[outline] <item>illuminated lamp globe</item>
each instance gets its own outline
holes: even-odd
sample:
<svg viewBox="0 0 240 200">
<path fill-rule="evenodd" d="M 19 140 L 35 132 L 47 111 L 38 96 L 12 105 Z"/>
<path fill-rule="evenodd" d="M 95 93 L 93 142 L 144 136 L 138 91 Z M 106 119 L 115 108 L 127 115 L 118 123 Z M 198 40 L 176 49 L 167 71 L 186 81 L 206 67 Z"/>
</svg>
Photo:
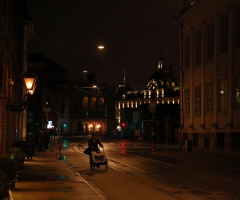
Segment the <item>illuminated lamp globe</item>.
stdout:
<svg viewBox="0 0 240 200">
<path fill-rule="evenodd" d="M 104 49 L 104 46 L 103 45 L 99 45 L 98 48 L 99 49 Z"/>
<path fill-rule="evenodd" d="M 32 94 L 33 92 L 35 81 L 37 79 L 30 77 L 32 78 L 28 77 L 26 78 L 24 78 L 25 83 L 26 85 L 27 93 L 28 93 Z"/>
</svg>

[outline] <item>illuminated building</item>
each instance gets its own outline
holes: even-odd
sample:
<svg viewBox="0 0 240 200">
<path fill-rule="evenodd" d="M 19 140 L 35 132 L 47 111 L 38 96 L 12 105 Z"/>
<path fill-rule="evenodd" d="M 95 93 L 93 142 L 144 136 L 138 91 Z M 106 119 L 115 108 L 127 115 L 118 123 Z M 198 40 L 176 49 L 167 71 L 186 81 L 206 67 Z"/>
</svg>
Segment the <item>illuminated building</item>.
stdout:
<svg viewBox="0 0 240 200">
<path fill-rule="evenodd" d="M 181 33 L 180 72 L 181 100 L 181 128 L 183 147 L 185 141 L 189 140 L 194 150 L 203 150 L 209 152 L 215 152 L 234 155 L 239 155 L 240 147 L 240 100 L 239 96 L 240 80 L 240 0 L 199 0 L 185 8 L 180 16 L 176 20 L 180 28 Z"/>
<path fill-rule="evenodd" d="M 170 67 L 166 67 L 164 61 L 163 57 L 161 57 L 158 62 L 157 69 L 148 80 L 146 87 L 142 90 L 132 90 L 127 83 L 120 84 L 118 91 L 118 98 L 115 105 L 116 113 L 116 119 L 118 131 L 118 137 L 142 137 L 146 139 L 150 138 L 151 134 L 152 128 L 156 129 L 158 133 L 158 139 L 162 141 L 164 140 L 167 132 L 166 123 L 171 121 L 171 126 L 172 130 L 169 133 L 168 140 L 173 142 L 178 140 L 177 131 L 174 129 L 178 127 L 179 119 L 179 109 L 180 101 L 179 103 L 180 96 L 179 87 L 178 87 L 173 73 Z"/>
</svg>

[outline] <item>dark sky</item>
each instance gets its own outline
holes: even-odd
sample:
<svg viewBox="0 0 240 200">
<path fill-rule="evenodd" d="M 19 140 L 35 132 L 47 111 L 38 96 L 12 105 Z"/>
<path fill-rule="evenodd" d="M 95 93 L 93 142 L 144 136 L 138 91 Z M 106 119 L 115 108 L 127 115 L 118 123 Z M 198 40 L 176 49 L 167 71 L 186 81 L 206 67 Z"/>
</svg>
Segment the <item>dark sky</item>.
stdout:
<svg viewBox="0 0 240 200">
<path fill-rule="evenodd" d="M 179 63 L 179 31 L 178 26 L 172 21 L 180 14 L 180 7 L 179 0 L 28 0 L 29 15 L 33 18 L 35 30 L 35 38 L 30 47 L 31 52 L 39 53 L 61 65 L 71 73 L 76 80 L 80 76 L 80 72 L 85 69 L 96 74 L 97 80 L 101 83 L 107 81 L 110 86 L 113 83 L 117 84 L 123 82 L 124 66 L 126 71 L 126 81 L 130 83 L 133 89 L 143 89 L 146 81 L 157 68 L 157 62 L 163 52 L 167 64 L 172 64 L 174 70 L 177 74 Z M 97 49 L 97 44 L 102 44 L 106 47 L 102 52 Z"/>
</svg>

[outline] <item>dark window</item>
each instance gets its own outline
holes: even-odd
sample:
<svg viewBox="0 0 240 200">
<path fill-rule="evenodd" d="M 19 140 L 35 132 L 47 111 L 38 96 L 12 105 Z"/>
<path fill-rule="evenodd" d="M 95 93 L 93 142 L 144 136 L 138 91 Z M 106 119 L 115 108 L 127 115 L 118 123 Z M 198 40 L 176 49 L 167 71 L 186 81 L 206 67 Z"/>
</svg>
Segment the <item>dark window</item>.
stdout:
<svg viewBox="0 0 240 200">
<path fill-rule="evenodd" d="M 190 37 L 187 37 L 185 40 L 185 69 L 189 69 L 190 67 Z"/>
<path fill-rule="evenodd" d="M 195 89 L 195 114 L 200 114 L 201 112 L 201 90 L 200 86 L 196 86 Z"/>
<path fill-rule="evenodd" d="M 206 112 L 212 112 L 213 110 L 213 86 L 212 82 L 208 82 L 210 83 L 206 83 L 206 89 L 205 93 L 206 92 L 205 96 L 206 100 L 206 105 L 205 103 L 206 107 Z"/>
<path fill-rule="evenodd" d="M 205 136 L 204 143 L 204 147 L 210 147 L 210 139 L 206 137 Z"/>
<path fill-rule="evenodd" d="M 226 14 L 227 15 L 222 15 L 220 18 L 220 53 L 223 53 L 228 51 L 228 15 Z"/>
<path fill-rule="evenodd" d="M 224 133 L 217 133 L 217 148 L 224 148 Z"/>
<path fill-rule="evenodd" d="M 78 114 L 78 105 L 76 104 L 74 104 L 74 114 Z"/>
<path fill-rule="evenodd" d="M 185 114 L 188 115 L 190 114 L 190 92 L 189 88 L 188 88 L 184 90 L 184 94 L 185 108 Z"/>
<path fill-rule="evenodd" d="M 193 133 L 193 146 L 198 146 L 198 133 Z"/>
<path fill-rule="evenodd" d="M 208 24 L 207 27 L 207 53 L 206 51 L 207 55 L 206 54 L 207 58 L 208 59 L 209 59 L 213 58 L 214 48 L 213 49 L 214 45 L 214 24 L 212 23 L 210 24 Z"/>
<path fill-rule="evenodd" d="M 61 104 L 61 114 L 64 114 L 64 104 Z"/>
<path fill-rule="evenodd" d="M 236 18 L 235 27 L 235 42 L 236 40 L 235 44 L 236 46 L 234 47 L 239 48 L 240 46 L 240 8 L 237 8 L 236 16 L 235 20 Z"/>
<path fill-rule="evenodd" d="M 232 149 L 240 149 L 240 132 L 235 132 L 237 133 L 233 132 L 232 135 Z"/>
<path fill-rule="evenodd" d="M 199 29 L 195 34 L 195 64 L 200 64 L 201 62 L 201 32 Z"/>
</svg>

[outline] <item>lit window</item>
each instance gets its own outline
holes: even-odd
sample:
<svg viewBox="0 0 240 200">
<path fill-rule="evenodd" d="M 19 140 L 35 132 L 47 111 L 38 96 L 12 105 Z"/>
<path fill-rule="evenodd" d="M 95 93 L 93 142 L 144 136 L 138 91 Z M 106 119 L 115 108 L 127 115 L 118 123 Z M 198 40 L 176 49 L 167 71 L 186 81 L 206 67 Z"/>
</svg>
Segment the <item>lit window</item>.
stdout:
<svg viewBox="0 0 240 200">
<path fill-rule="evenodd" d="M 156 91 L 157 96 L 155 97 L 159 98 L 159 90 Z"/>
<path fill-rule="evenodd" d="M 151 90 L 148 91 L 149 95 L 149 98 L 151 98 Z"/>
</svg>

